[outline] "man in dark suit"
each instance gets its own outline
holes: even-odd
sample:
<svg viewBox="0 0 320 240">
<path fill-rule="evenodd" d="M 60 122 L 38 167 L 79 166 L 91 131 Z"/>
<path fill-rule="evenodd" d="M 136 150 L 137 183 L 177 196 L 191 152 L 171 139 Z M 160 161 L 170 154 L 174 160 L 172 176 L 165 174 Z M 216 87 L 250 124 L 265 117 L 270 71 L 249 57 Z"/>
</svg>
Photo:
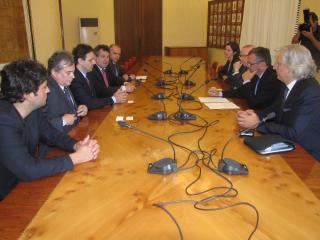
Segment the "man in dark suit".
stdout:
<svg viewBox="0 0 320 240">
<path fill-rule="evenodd" d="M 120 85 L 118 87 L 116 81 L 118 80 L 110 73 L 111 72 L 106 70 L 109 64 L 109 47 L 106 45 L 98 45 L 94 48 L 94 52 L 96 57 L 96 63 L 93 67 L 92 71 L 88 73 L 88 77 L 92 82 L 94 86 L 95 91 L 98 98 L 112 97 L 115 94 L 119 94 Z"/>
<path fill-rule="evenodd" d="M 65 134 L 52 127 L 43 113 L 42 108 L 45 104 L 49 90 L 46 79 L 47 74 L 45 68 L 40 64 L 30 60 L 19 60 L 6 65 L 1 72 L 1 91 L 4 97 L 0 101 L 0 201 L 4 198 L 19 181 L 29 181 L 63 172 L 71 169 L 77 164 L 96 159 L 99 152 L 99 146 L 95 140 L 91 140 L 88 135 L 83 141 L 77 142 Z M 47 159 L 39 158 L 37 154 L 37 147 L 40 141 L 52 146 L 56 146 L 67 151 L 74 151 L 71 154 Z"/>
<path fill-rule="evenodd" d="M 320 146 L 319 142 L 320 136 L 320 87 L 318 83 L 313 77 L 316 71 L 316 66 L 309 51 L 304 46 L 298 45 L 290 45 L 281 48 L 278 53 L 274 66 L 276 70 L 279 79 L 285 84 L 277 100 L 274 104 L 260 112 L 256 113 L 252 110 L 242 111 L 238 111 L 238 122 L 241 127 L 248 128 L 255 128 L 263 133 L 278 134 L 285 138 L 298 143 L 308 151 L 318 160 L 320 160 Z M 272 112 L 276 113 L 276 118 L 272 121 L 261 123 L 262 119 Z"/>
<path fill-rule="evenodd" d="M 50 90 L 50 94 L 48 96 L 46 105 L 44 110 L 51 124 L 57 129 L 66 133 L 78 122 L 79 122 L 80 118 L 86 115 L 88 111 L 87 107 L 84 105 L 77 105 L 71 92 L 69 87 L 74 78 L 74 71 L 75 69 L 73 57 L 70 53 L 63 51 L 58 51 L 51 56 L 48 61 L 48 71 L 49 77 L 48 82 L 48 86 Z"/>
<path fill-rule="evenodd" d="M 72 53 L 74 57 L 76 68 L 74 74 L 75 78 L 72 82 L 70 86 L 72 92 L 77 104 L 83 104 L 87 106 L 89 110 L 94 109 L 101 108 L 107 105 L 112 105 L 116 103 L 123 103 L 127 101 L 127 93 L 124 91 L 119 91 L 118 94 L 111 97 L 97 98 L 93 83 L 91 79 L 87 77 L 87 73 L 91 71 L 93 67 L 96 63 L 95 59 L 96 59 L 95 55 L 91 46 L 84 44 L 79 44 L 74 48 Z"/>
<path fill-rule="evenodd" d="M 252 45 L 246 45 L 241 48 L 239 57 L 241 61 L 236 61 L 233 65 L 233 70 L 231 75 L 227 78 L 225 82 L 229 84 L 231 88 L 232 89 L 236 89 L 240 87 L 245 83 L 249 82 L 252 79 L 255 74 L 255 72 L 251 72 L 249 67 L 248 64 L 248 58 L 249 52 L 255 47 Z"/>
<path fill-rule="evenodd" d="M 234 90 L 226 91 L 219 91 L 215 88 L 210 88 L 208 92 L 210 96 L 230 98 L 243 98 L 247 100 L 249 107 L 255 109 L 259 109 L 264 108 L 271 105 L 275 100 L 279 94 L 282 84 L 277 78 L 275 71 L 272 68 L 271 61 L 271 57 L 269 49 L 261 47 L 257 47 L 252 49 L 249 54 L 248 59 L 248 64 L 250 71 L 255 73 L 254 77 L 248 82 L 244 84 L 239 88 Z"/>
<path fill-rule="evenodd" d="M 120 86 L 124 85 L 126 86 L 126 90 L 127 92 L 131 92 L 135 90 L 135 89 L 134 85 L 129 82 L 134 79 L 135 79 L 135 75 L 133 74 L 127 74 L 124 70 L 119 64 L 119 62 L 121 55 L 121 50 L 120 46 L 116 44 L 112 44 L 111 46 L 110 44 L 110 63 L 107 68 L 107 71 L 110 72 L 116 81 L 114 82 L 115 86 Z"/>
</svg>

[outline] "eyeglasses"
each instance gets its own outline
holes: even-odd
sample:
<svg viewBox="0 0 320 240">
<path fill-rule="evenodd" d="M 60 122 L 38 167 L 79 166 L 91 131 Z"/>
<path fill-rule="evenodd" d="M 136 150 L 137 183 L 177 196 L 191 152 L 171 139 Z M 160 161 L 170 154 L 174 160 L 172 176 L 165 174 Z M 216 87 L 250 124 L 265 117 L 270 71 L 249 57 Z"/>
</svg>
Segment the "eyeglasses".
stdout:
<svg viewBox="0 0 320 240">
<path fill-rule="evenodd" d="M 246 63 L 250 66 L 253 66 L 262 62 L 264 61 L 258 61 L 254 63 L 247 62 L 249 63 Z"/>
<path fill-rule="evenodd" d="M 243 57 L 247 57 L 249 55 L 247 54 L 241 54 L 238 56 Z"/>
</svg>

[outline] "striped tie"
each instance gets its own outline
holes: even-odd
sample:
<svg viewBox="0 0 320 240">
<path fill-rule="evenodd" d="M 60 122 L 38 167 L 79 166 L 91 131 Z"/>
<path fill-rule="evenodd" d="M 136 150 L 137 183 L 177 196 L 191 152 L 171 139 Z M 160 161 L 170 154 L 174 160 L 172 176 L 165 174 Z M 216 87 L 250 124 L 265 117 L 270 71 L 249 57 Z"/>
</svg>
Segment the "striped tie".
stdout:
<svg viewBox="0 0 320 240">
<path fill-rule="evenodd" d="M 105 85 L 108 89 L 109 86 L 108 79 L 107 80 L 106 70 L 105 69 L 101 69 L 101 71 Z"/>
<path fill-rule="evenodd" d="M 256 97 L 257 94 L 258 86 L 260 82 L 261 79 L 260 78 L 259 76 L 255 86 L 254 94 Z"/>
</svg>

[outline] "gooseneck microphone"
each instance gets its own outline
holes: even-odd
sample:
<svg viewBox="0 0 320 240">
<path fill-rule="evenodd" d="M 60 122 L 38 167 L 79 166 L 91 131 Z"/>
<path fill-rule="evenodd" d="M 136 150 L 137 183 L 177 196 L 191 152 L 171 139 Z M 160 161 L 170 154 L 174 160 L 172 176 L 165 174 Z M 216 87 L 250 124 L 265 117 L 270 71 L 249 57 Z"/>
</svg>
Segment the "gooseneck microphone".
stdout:
<svg viewBox="0 0 320 240">
<path fill-rule="evenodd" d="M 184 85 L 187 86 L 195 86 L 196 84 L 191 80 L 190 80 L 191 78 L 197 71 L 200 67 L 200 63 L 198 64 L 194 67 L 193 71 L 188 78 L 184 81 Z"/>
<path fill-rule="evenodd" d="M 206 62 L 202 59 L 200 59 L 197 63 L 191 66 L 190 68 L 193 69 L 200 65 L 204 64 Z"/>
<path fill-rule="evenodd" d="M 178 74 L 183 75 L 187 75 L 189 71 L 184 69 L 182 69 L 182 66 L 190 60 L 196 56 L 192 56 L 190 57 L 181 63 L 179 67 L 180 71 L 179 70 Z"/>
<path fill-rule="evenodd" d="M 138 85 L 142 87 L 145 89 L 151 94 L 151 98 L 157 100 L 161 100 L 169 98 L 164 94 L 166 93 L 158 93 L 156 94 L 153 92 L 147 87 L 142 84 Z"/>
<path fill-rule="evenodd" d="M 166 64 L 170 66 L 170 69 L 163 71 L 163 73 L 168 75 L 173 74 L 172 65 L 173 64 L 163 61 L 160 62 Z M 155 63 L 159 62 L 156 58 L 154 61 Z"/>
<path fill-rule="evenodd" d="M 156 81 L 155 85 L 159 87 L 163 87 L 167 85 L 168 85 L 166 81 L 163 79 L 159 79 L 153 74 L 146 69 L 142 69 L 145 70 L 143 71 L 152 76 Z"/>
<path fill-rule="evenodd" d="M 181 99 L 184 100 L 189 100 L 191 101 L 195 99 L 195 98 L 192 94 L 194 93 L 206 85 L 210 82 L 210 80 L 206 80 L 205 82 L 200 85 L 200 86 L 190 93 L 181 93 Z"/>
<path fill-rule="evenodd" d="M 269 112 L 271 113 L 267 114 L 267 116 L 263 118 L 259 124 L 266 122 L 268 120 L 270 120 L 276 117 L 276 113 L 274 112 Z"/>
<path fill-rule="evenodd" d="M 149 163 L 147 169 L 148 173 L 166 175 L 177 171 L 177 164 L 175 155 L 176 155 L 174 147 L 172 143 L 166 139 L 160 137 L 147 132 L 136 127 L 124 121 L 118 121 L 118 125 L 124 128 L 132 129 L 133 130 L 142 134 L 153 138 L 167 143 L 169 144 L 173 151 L 173 158 L 167 157 L 159 160 L 153 163 Z"/>
<path fill-rule="evenodd" d="M 224 158 L 224 153 L 228 145 L 235 137 L 242 136 L 246 135 L 247 132 L 254 130 L 255 129 L 251 127 L 244 130 L 240 132 L 240 134 L 234 136 L 229 139 L 224 146 L 221 155 L 221 157 L 218 164 L 218 170 L 227 174 L 234 175 L 247 175 L 248 173 L 248 169 L 246 165 L 238 162 L 237 161 L 230 158 Z M 271 112 L 258 123 L 260 124 L 265 122 L 268 120 L 272 119 L 276 116 L 275 112 Z"/>
<path fill-rule="evenodd" d="M 174 116 L 175 119 L 180 121 L 191 120 L 196 120 L 196 115 L 188 112 L 184 111 L 182 107 L 182 102 L 185 100 L 194 100 L 194 98 L 195 97 L 191 96 L 193 99 L 188 99 L 188 94 L 185 94 L 181 91 L 183 91 L 183 85 L 182 85 L 180 93 L 178 90 L 180 100 L 178 108 L 178 112 L 175 113 Z"/>
<path fill-rule="evenodd" d="M 167 115 L 166 108 L 164 101 L 162 100 L 167 99 L 168 99 L 168 96 L 165 95 L 165 93 L 156 93 L 158 94 L 153 93 L 150 89 L 142 84 L 138 85 L 141 86 L 145 89 L 145 90 L 151 94 L 151 98 L 156 100 L 160 100 L 160 101 L 163 106 L 163 111 L 156 112 L 148 116 L 148 119 L 151 120 L 165 120 L 167 119 Z"/>
</svg>

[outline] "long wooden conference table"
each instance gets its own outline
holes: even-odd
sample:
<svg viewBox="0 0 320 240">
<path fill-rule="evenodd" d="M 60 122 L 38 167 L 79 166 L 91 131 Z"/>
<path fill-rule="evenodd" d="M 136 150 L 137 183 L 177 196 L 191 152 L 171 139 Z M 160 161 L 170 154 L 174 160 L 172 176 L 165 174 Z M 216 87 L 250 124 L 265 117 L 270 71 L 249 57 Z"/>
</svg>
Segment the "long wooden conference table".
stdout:
<svg viewBox="0 0 320 240">
<path fill-rule="evenodd" d="M 136 91 L 128 96 L 133 102 L 98 110 L 91 111 L 70 134 L 78 140 L 88 134 L 93 135 L 101 144 L 101 151 L 97 160 L 76 166 L 73 171 L 29 183 L 20 183 L 0 204 L 0 239 L 167 239 L 181 239 L 176 222 L 181 229 L 184 239 L 248 239 L 258 222 L 257 229 L 251 239 L 320 239 L 320 172 L 319 163 L 299 146 L 292 152 L 265 156 L 258 155 L 244 144 L 242 138 L 234 137 L 226 149 L 224 155 L 247 165 L 249 169 L 248 176 L 235 176 L 220 174 L 215 169 L 225 143 L 233 136 L 237 134 L 239 129 L 236 122 L 236 110 L 209 110 L 205 105 L 199 111 L 200 103 L 185 100 L 181 106 L 187 111 L 198 115 L 196 120 L 181 123 L 173 120 L 153 121 L 146 119 L 150 114 L 163 110 L 162 102 L 150 99 L 151 93 L 144 87 L 138 85 Z M 176 144 L 174 148 L 179 171 L 168 175 L 147 174 L 148 164 L 167 157 L 173 158 L 173 151 L 170 144 L 134 130 L 120 127 L 115 120 L 117 116 L 133 116 L 133 120 L 128 122 L 136 128 L 164 139 L 169 138 Z M 161 60 L 173 64 L 173 70 L 178 71 L 180 64 L 187 58 L 169 57 L 148 57 L 149 65 L 143 64 L 136 74 L 149 76 L 145 83 L 140 83 L 156 93 L 165 91 L 154 86 L 155 80 L 152 76 L 161 74 L 154 68 L 167 69 L 169 64 L 161 64 Z M 165 94 L 172 95 L 170 100 L 164 100 L 167 113 L 171 115 L 178 111 L 177 99 L 178 95 L 174 95 L 175 90 L 166 89 Z M 201 66 L 191 79 L 198 85 L 192 89 L 184 88 L 183 92 L 190 92 L 210 77 L 205 68 Z M 209 87 L 220 84 L 216 81 L 212 81 L 195 92 L 194 96 L 205 96 Z M 183 65 L 183 69 L 194 64 L 200 59 L 192 59 Z M 58 151 L 53 151 L 50 155 L 63 154 Z M 243 101 L 234 101 L 244 107 Z M 190 186 L 188 186 L 198 178 L 200 179 Z M 191 155 L 188 149 L 194 150 Z"/>
</svg>

